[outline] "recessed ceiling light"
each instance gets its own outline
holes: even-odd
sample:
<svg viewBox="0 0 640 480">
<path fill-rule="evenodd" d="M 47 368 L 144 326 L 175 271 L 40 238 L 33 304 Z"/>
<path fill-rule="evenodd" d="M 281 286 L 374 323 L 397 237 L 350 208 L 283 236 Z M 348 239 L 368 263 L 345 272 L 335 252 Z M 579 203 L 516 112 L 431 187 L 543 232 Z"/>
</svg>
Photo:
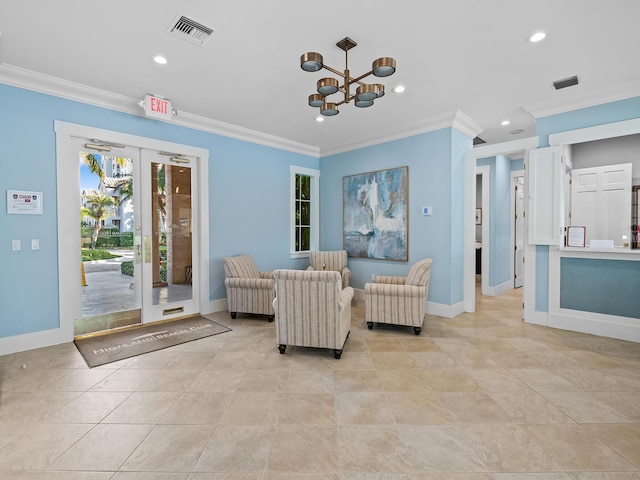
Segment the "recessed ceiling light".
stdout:
<svg viewBox="0 0 640 480">
<path fill-rule="evenodd" d="M 153 58 L 153 59 L 155 62 L 162 65 L 167 64 L 167 59 L 164 57 L 160 55 L 158 55 Z"/>
<path fill-rule="evenodd" d="M 398 85 L 392 90 L 396 93 L 401 93 L 405 91 L 405 87 L 401 85 Z"/>
<path fill-rule="evenodd" d="M 316 122 L 322 122 L 324 121 L 324 117 L 320 116 L 319 116 L 315 118 Z"/>
<path fill-rule="evenodd" d="M 536 43 L 534 42 L 538 42 L 542 40 L 546 37 L 546 33 L 542 32 L 536 32 L 529 37 L 529 42 Z"/>
<path fill-rule="evenodd" d="M 509 120 L 505 120 L 501 122 L 501 125 L 504 126 L 509 125 L 511 122 Z"/>
</svg>

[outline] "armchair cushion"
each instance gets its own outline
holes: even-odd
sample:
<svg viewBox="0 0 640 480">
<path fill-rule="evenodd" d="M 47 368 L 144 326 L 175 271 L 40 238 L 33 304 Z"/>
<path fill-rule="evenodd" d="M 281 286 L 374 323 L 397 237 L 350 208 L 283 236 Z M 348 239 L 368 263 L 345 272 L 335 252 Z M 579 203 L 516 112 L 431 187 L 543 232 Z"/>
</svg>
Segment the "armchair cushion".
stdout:
<svg viewBox="0 0 640 480">
<path fill-rule="evenodd" d="M 347 254 L 346 250 L 341 250 L 337 251 L 311 251 L 309 259 L 310 263 L 308 270 L 328 271 L 335 271 L 340 273 L 342 278 L 343 286 L 344 287 L 350 286 L 351 272 L 347 265 Z"/>
<path fill-rule="evenodd" d="M 246 254 L 224 258 L 225 277 L 230 278 L 230 277 L 247 278 L 260 278 L 260 274 L 255 262 L 251 256 Z"/>
</svg>

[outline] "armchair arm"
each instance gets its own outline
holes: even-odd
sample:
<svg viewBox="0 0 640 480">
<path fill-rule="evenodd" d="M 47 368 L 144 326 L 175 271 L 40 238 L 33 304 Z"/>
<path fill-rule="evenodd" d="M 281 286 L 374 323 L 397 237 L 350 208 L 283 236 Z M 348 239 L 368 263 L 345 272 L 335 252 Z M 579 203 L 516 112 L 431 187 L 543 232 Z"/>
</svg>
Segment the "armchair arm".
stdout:
<svg viewBox="0 0 640 480">
<path fill-rule="evenodd" d="M 345 287 L 341 292 L 339 302 L 339 311 L 343 311 L 346 306 L 350 305 L 354 295 L 354 289 L 351 287 Z"/>
<path fill-rule="evenodd" d="M 405 285 L 406 279 L 406 277 L 392 276 L 375 276 L 375 283 L 380 284 Z"/>
<path fill-rule="evenodd" d="M 365 295 L 370 295 L 387 296 L 407 298 L 408 297 L 420 297 L 424 298 L 426 295 L 426 287 L 424 286 L 403 285 L 391 284 L 367 283 L 365 286 Z"/>
<path fill-rule="evenodd" d="M 247 278 L 231 277 L 225 279 L 225 286 L 233 288 L 243 288 L 264 289 L 268 289 L 270 290 L 274 288 L 275 282 L 271 277 L 271 279 L 261 278 L 260 279 L 254 278 Z"/>
<path fill-rule="evenodd" d="M 341 270 L 342 282 L 343 286 L 350 286 L 351 273 L 350 269 L 346 266 Z"/>
<path fill-rule="evenodd" d="M 263 279 L 273 279 L 273 272 L 259 272 L 260 278 Z"/>
</svg>

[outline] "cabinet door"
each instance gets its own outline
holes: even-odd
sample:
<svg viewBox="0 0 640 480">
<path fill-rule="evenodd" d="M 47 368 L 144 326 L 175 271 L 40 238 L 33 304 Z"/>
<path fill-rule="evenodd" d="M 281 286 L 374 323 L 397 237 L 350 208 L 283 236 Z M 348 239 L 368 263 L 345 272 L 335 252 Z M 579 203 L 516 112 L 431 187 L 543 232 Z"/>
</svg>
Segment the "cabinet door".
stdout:
<svg viewBox="0 0 640 480">
<path fill-rule="evenodd" d="M 572 200 L 571 225 L 586 226 L 586 238 L 587 246 L 591 239 L 604 240 L 613 240 L 615 246 L 623 246 L 626 241 L 628 245 L 631 234 L 631 200 L 632 164 L 624 164 L 576 169 L 572 170 Z"/>
<path fill-rule="evenodd" d="M 562 234 L 562 161 L 561 147 L 555 146 L 530 151 L 527 165 L 528 175 L 527 196 L 526 215 L 528 219 L 528 243 L 534 245 L 560 245 Z"/>
</svg>

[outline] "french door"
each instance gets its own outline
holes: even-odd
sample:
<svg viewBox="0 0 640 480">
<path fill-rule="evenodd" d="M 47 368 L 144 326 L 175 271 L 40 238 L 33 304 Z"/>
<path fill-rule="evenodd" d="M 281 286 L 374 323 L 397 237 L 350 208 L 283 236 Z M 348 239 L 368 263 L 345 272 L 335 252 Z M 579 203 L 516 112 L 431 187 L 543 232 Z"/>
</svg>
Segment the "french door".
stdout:
<svg viewBox="0 0 640 480">
<path fill-rule="evenodd" d="M 76 146 L 80 161 L 81 246 L 83 255 L 82 269 L 82 317 L 74 322 L 74 335 L 80 335 L 121 327 L 180 317 L 198 313 L 198 266 L 194 260 L 197 256 L 199 223 L 194 220 L 194 180 L 197 176 L 198 163 L 194 158 L 102 141 L 78 139 Z"/>
</svg>

